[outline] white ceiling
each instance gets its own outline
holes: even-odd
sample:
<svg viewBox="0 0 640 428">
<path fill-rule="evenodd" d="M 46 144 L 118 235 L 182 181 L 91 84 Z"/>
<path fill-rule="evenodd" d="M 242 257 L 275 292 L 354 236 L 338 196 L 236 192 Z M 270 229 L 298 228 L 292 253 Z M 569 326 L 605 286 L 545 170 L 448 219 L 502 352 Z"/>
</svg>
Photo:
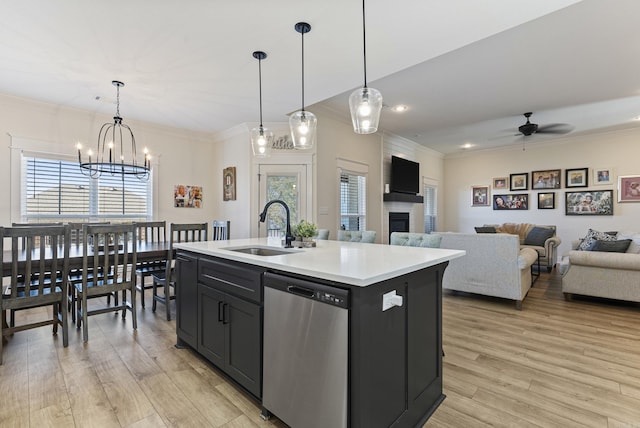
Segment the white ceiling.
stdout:
<svg viewBox="0 0 640 428">
<path fill-rule="evenodd" d="M 262 62 L 264 122 L 284 122 L 287 114 L 301 107 L 301 37 L 293 28 L 296 22 L 307 21 L 313 28 L 305 37 L 305 103 L 310 111 L 317 108 L 348 121 L 347 94 L 363 83 L 361 0 L 235 0 L 109 0 L 32 0 L 20 2 L 5 0 L 0 18 L 0 92 L 111 115 L 115 112 L 113 79 L 126 82 L 121 91 L 121 116 L 127 118 L 209 133 L 220 132 L 244 122 L 258 122 L 258 63 L 251 55 L 254 50 L 264 50 L 269 57 Z M 636 0 L 482 0 L 367 0 L 367 56 L 369 85 L 382 91 L 386 105 L 407 104 L 410 110 L 402 115 L 384 109 L 380 129 L 414 140 L 444 153 L 456 153 L 465 142 L 474 144 L 473 150 L 518 142 L 514 130 L 525 121 L 521 113 L 533 111 L 533 123 L 569 123 L 575 127 L 573 133 L 588 132 L 606 127 L 635 126 L 632 118 L 640 114 L 640 28 L 637 24 L 640 2 Z"/>
</svg>

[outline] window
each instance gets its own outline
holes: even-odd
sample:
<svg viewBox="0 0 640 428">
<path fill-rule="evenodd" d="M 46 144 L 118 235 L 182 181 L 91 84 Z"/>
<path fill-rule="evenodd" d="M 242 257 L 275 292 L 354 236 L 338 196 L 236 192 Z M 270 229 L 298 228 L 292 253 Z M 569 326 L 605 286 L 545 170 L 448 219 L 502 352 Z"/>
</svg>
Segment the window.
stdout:
<svg viewBox="0 0 640 428">
<path fill-rule="evenodd" d="M 344 230 L 361 231 L 366 230 L 366 175 L 361 175 L 357 173 L 341 171 L 340 174 L 340 228 Z"/>
<path fill-rule="evenodd" d="M 430 180 L 425 180 L 424 187 L 424 232 L 428 233 L 436 231 L 437 217 L 437 182 Z"/>
<path fill-rule="evenodd" d="M 22 156 L 21 196 L 21 217 L 23 222 L 34 223 L 66 220 L 75 221 L 144 221 L 152 218 L 151 189 L 151 178 L 148 182 L 139 180 L 134 176 L 127 176 L 103 174 L 99 179 L 92 179 L 82 174 L 77 162 L 46 157 Z"/>
</svg>

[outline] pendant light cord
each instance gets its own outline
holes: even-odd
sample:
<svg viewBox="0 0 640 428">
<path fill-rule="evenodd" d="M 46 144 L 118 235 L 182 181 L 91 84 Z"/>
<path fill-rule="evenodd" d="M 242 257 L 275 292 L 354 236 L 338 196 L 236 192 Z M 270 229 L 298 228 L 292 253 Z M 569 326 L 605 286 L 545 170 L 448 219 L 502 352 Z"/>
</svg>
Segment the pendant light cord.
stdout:
<svg viewBox="0 0 640 428">
<path fill-rule="evenodd" d="M 259 103 L 260 109 L 259 107 L 260 117 L 260 127 L 262 130 L 263 126 L 262 109 L 262 93 L 261 74 L 261 59 L 259 59 Z"/>
<path fill-rule="evenodd" d="M 302 71 L 302 100 L 302 106 L 301 111 L 305 111 L 304 106 L 305 106 L 304 99 L 304 90 L 305 86 L 304 77 L 304 32 L 303 30 L 301 33 L 302 41 L 302 45 L 301 43 L 302 49 L 301 55 L 302 61 L 301 59 Z"/>
<path fill-rule="evenodd" d="M 367 81 L 366 60 L 366 31 L 365 10 L 365 0 L 363 0 L 362 5 L 362 9 L 363 31 L 363 52 L 364 74 L 364 88 L 367 88 Z"/>
</svg>

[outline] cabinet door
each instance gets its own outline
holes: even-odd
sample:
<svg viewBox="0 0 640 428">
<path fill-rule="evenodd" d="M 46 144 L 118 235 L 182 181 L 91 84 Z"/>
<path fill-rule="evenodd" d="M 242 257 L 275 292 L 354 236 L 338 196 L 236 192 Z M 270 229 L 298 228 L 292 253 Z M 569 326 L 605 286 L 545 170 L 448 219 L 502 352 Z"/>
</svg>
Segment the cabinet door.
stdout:
<svg viewBox="0 0 640 428">
<path fill-rule="evenodd" d="M 225 356 L 226 328 L 229 317 L 228 304 L 225 308 L 225 299 L 226 295 L 215 289 L 205 285 L 201 284 L 198 287 L 198 308 L 197 313 L 199 321 L 198 342 L 197 350 L 210 361 L 221 369 L 225 369 Z"/>
<path fill-rule="evenodd" d="M 197 348 L 197 329 L 198 325 L 197 310 L 197 280 L 198 268 L 197 270 L 198 258 L 183 252 L 178 252 L 176 256 L 176 287 L 175 291 L 176 295 L 176 331 L 178 338 L 192 347 Z"/>
<path fill-rule="evenodd" d="M 240 384 L 257 397 L 261 398 L 262 342 L 262 331 L 261 327 L 262 311 L 261 306 L 230 295 L 225 296 L 228 310 L 227 341 L 225 360 L 226 364 L 225 371 Z"/>
</svg>

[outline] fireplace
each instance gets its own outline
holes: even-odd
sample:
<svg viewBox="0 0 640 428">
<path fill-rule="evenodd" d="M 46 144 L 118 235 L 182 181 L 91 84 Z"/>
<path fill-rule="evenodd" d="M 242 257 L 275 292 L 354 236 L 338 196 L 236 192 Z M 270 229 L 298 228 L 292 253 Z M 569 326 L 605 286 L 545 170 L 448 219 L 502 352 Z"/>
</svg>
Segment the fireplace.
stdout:
<svg viewBox="0 0 640 428">
<path fill-rule="evenodd" d="M 408 212 L 389 212 L 389 241 L 392 232 L 409 232 L 410 216 Z"/>
</svg>

